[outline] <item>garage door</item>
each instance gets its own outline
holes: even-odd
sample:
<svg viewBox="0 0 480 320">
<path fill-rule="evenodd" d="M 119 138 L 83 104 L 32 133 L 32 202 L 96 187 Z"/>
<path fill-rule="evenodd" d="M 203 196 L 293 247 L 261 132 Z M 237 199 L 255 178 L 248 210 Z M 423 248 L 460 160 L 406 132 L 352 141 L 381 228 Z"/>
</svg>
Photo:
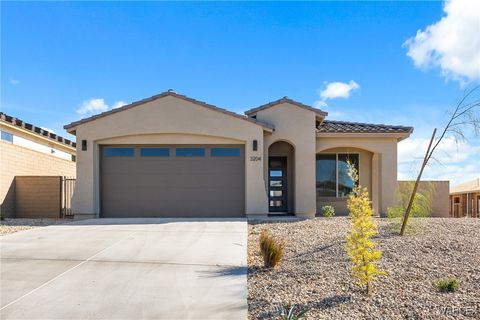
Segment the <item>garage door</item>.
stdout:
<svg viewBox="0 0 480 320">
<path fill-rule="evenodd" d="M 101 147 L 101 217 L 237 217 L 245 215 L 244 205 L 245 201 L 244 147 L 240 145 L 189 145 L 153 146 L 149 145 L 139 146 L 122 146 L 117 145 Z"/>
</svg>

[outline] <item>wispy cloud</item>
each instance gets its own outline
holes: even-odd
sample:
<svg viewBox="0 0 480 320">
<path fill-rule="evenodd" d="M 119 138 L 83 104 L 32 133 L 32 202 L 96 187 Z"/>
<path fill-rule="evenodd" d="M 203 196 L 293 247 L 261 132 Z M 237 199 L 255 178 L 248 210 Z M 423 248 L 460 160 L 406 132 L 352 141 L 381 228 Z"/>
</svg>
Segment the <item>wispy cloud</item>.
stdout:
<svg viewBox="0 0 480 320">
<path fill-rule="evenodd" d="M 319 99 L 313 104 L 317 107 L 324 107 L 328 105 L 327 100 L 335 99 L 340 98 L 346 99 L 350 97 L 352 91 L 359 89 L 360 85 L 356 82 L 351 79 L 348 83 L 340 82 L 325 82 L 323 89 L 319 90 Z"/>
<path fill-rule="evenodd" d="M 480 1 L 476 0 L 453 0 L 444 2 L 444 9 L 445 15 L 437 22 L 426 27 L 425 30 L 418 30 L 416 35 L 407 40 L 403 45 L 408 48 L 407 55 L 412 59 L 416 67 L 424 69 L 435 67 L 440 67 L 443 75 L 448 79 L 458 80 L 462 83 L 480 80 Z"/>
<path fill-rule="evenodd" d="M 39 127 L 42 129 L 50 132 L 51 133 L 55 133 L 53 134 L 57 133 L 53 130 L 47 127 Z"/>
<path fill-rule="evenodd" d="M 114 109 L 119 108 L 128 104 L 128 103 L 123 101 L 119 101 L 115 103 L 114 103 L 112 107 L 112 109 Z"/>
<path fill-rule="evenodd" d="M 21 82 L 19 80 L 15 79 L 10 78 L 12 79 L 9 80 L 10 84 L 15 85 L 17 85 Z"/>
<path fill-rule="evenodd" d="M 105 102 L 106 101 L 102 98 L 94 98 L 87 100 L 83 101 L 81 105 L 76 109 L 76 112 L 81 115 L 94 114 L 95 114 L 107 111 L 111 109 L 113 109 L 121 107 L 127 104 L 126 102 L 122 101 L 118 101 L 116 102 L 111 106 Z"/>
<path fill-rule="evenodd" d="M 457 141 L 452 137 L 447 137 L 442 141 L 425 171 L 423 179 L 429 179 L 450 180 L 453 185 L 476 178 L 480 172 L 480 160 L 477 158 L 480 153 L 480 144 L 477 140 L 473 139 L 469 141 Z M 423 137 L 405 139 L 398 144 L 399 179 L 415 179 L 418 172 L 429 142 L 429 138 Z"/>
</svg>

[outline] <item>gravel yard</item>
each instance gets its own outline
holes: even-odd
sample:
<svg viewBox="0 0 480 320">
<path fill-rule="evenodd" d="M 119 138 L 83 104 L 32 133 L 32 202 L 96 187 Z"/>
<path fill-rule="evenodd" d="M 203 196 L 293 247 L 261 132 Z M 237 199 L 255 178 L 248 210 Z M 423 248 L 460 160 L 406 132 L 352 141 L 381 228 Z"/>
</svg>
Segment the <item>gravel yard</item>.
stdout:
<svg viewBox="0 0 480 320">
<path fill-rule="evenodd" d="M 311 220 L 261 223 L 249 225 L 248 251 L 248 298 L 250 319 L 276 319 L 278 305 L 292 303 L 309 308 L 306 319 L 480 319 L 480 219 L 454 219 L 438 218 L 414 219 L 423 226 L 417 233 L 403 237 L 396 236 L 391 230 L 387 219 L 379 219 L 380 232 L 376 240 L 384 254 L 380 266 L 389 275 L 380 278 L 374 285 L 375 294 L 370 300 L 357 285 L 349 270 L 349 260 L 345 252 L 345 236 L 349 229 L 350 219 L 337 217 L 332 219 L 319 218 Z M 285 256 L 283 262 L 274 270 L 264 270 L 258 248 L 258 236 L 263 229 L 267 229 L 275 236 L 285 240 Z M 438 278 L 458 277 L 461 283 L 460 289 L 454 293 L 440 293 L 434 284 Z"/>
<path fill-rule="evenodd" d="M 67 223 L 71 220 L 57 219 L 13 219 L 7 218 L 4 220 L 0 221 L 0 236 L 34 228 L 36 227 Z"/>
</svg>

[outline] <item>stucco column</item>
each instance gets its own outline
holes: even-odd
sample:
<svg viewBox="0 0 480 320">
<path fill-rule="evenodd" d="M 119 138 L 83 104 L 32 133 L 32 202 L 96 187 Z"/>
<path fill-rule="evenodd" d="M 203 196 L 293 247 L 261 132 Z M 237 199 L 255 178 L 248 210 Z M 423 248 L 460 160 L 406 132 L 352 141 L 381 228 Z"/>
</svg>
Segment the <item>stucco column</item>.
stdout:
<svg viewBox="0 0 480 320">
<path fill-rule="evenodd" d="M 371 192 L 372 206 L 373 207 L 375 216 L 380 216 L 380 200 L 381 196 L 379 187 L 380 167 L 379 169 L 380 163 L 380 157 L 379 153 L 374 153 L 372 157 L 372 169 L 371 167 L 372 173 L 371 179 L 372 188 Z"/>
<path fill-rule="evenodd" d="M 95 204 L 97 196 L 94 186 L 96 178 L 95 175 L 95 165 L 91 165 L 94 163 L 95 151 L 96 146 L 92 140 L 87 140 L 87 150 L 83 151 L 81 148 L 81 143 L 77 143 L 77 169 L 76 176 L 77 178 L 74 192 L 72 198 L 72 208 L 75 215 L 75 219 L 82 219 L 95 217 L 99 213 L 95 211 Z"/>
<path fill-rule="evenodd" d="M 304 146 L 297 146 L 295 153 L 295 214 L 300 217 L 306 217 L 311 218 L 315 217 L 316 211 L 316 193 L 315 170 L 316 160 L 315 147 L 315 143 L 310 143 Z"/>
<path fill-rule="evenodd" d="M 381 196 L 380 200 L 381 206 L 380 205 L 381 211 L 380 212 L 381 216 L 385 216 L 388 208 L 394 205 L 395 201 L 395 196 L 397 188 L 398 183 L 397 176 L 397 166 L 395 165 L 397 162 L 397 148 L 396 144 L 389 146 L 387 151 L 382 153 L 380 159 L 381 169 L 380 188 L 380 192 L 379 192 Z"/>
<path fill-rule="evenodd" d="M 265 163 L 268 163 L 268 156 L 265 156 L 264 149 L 263 133 L 262 136 L 257 137 L 258 144 L 258 151 L 252 151 L 252 141 L 247 141 L 245 148 L 246 152 L 245 167 L 245 171 L 246 205 L 245 209 L 248 216 L 263 215 L 268 215 L 268 205 L 267 188 L 264 177 L 265 177 Z"/>
</svg>

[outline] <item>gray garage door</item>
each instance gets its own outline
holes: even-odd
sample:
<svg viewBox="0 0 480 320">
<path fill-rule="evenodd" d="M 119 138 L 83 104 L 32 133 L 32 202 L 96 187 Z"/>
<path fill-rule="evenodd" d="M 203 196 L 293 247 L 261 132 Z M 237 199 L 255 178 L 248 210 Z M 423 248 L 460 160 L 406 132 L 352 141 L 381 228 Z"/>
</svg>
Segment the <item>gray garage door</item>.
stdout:
<svg viewBox="0 0 480 320">
<path fill-rule="evenodd" d="M 245 215 L 244 205 L 245 201 L 244 147 L 240 145 L 196 145 L 182 146 L 178 145 L 144 146 L 102 146 L 101 151 L 101 217 L 237 217 Z"/>
</svg>

